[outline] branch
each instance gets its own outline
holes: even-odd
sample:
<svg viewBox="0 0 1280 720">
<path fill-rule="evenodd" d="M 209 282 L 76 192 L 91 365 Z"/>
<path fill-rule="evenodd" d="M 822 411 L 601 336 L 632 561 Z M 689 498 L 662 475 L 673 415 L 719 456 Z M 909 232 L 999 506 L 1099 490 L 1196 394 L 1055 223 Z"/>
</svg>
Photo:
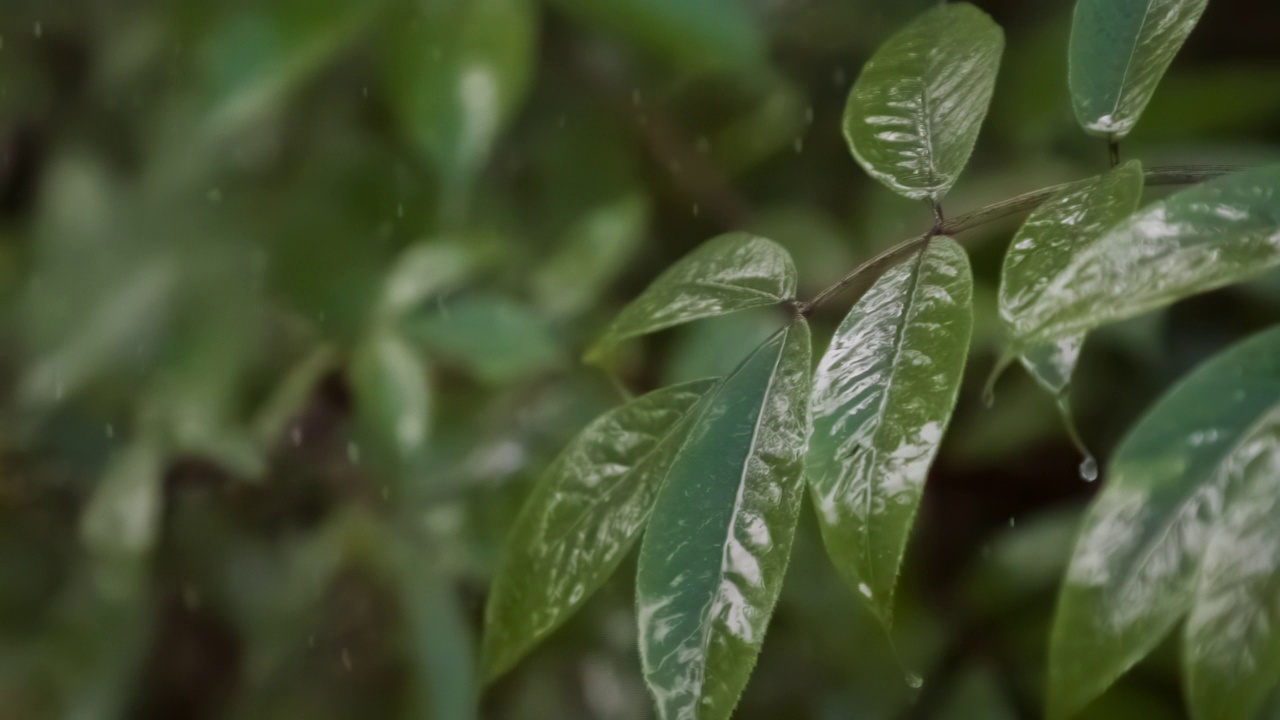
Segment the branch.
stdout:
<svg viewBox="0 0 1280 720">
<path fill-rule="evenodd" d="M 979 227 L 1009 216 L 1030 212 L 1074 183 L 1064 183 L 1029 192 L 982 208 L 941 223 L 937 228 L 894 245 L 864 262 L 838 282 L 824 289 L 807 302 L 797 303 L 800 314 L 807 315 L 832 297 L 855 287 L 859 296 L 885 271 L 927 245 L 930 238 L 940 235 L 951 235 Z M 1246 168 L 1229 165 L 1205 165 L 1201 166 L 1173 166 L 1154 168 L 1145 173 L 1146 186 L 1178 185 L 1198 183 Z"/>
</svg>

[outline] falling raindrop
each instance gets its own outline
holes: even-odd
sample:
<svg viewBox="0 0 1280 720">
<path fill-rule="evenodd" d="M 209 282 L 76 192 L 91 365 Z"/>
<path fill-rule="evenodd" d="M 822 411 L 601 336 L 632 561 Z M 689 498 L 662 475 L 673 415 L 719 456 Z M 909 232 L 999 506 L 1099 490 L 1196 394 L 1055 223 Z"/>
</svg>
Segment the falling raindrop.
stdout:
<svg viewBox="0 0 1280 720">
<path fill-rule="evenodd" d="M 814 109 L 812 105 L 808 105 L 806 109 L 805 117 L 807 125 L 812 125 L 814 118 Z"/>
<path fill-rule="evenodd" d="M 220 188 L 212 188 L 205 194 L 210 203 L 217 204 L 221 202 L 224 197 Z"/>
<path fill-rule="evenodd" d="M 797 155 L 803 153 L 804 141 L 802 137 L 797 137 L 794 141 L 793 146 Z"/>
<path fill-rule="evenodd" d="M 692 215 L 697 218 L 700 214 L 700 207 L 698 203 L 692 203 Z"/>
<path fill-rule="evenodd" d="M 55 385 L 54 392 L 54 398 L 55 402 L 61 402 L 65 395 L 65 386 L 62 381 L 58 381 Z"/>
<path fill-rule="evenodd" d="M 352 670 L 352 664 L 350 656 L 348 649 L 344 647 L 341 655 L 342 663 L 345 669 L 349 672 Z"/>
<path fill-rule="evenodd" d="M 108 423 L 105 427 L 105 434 L 108 439 L 114 438 L 115 433 L 113 424 Z"/>
<path fill-rule="evenodd" d="M 912 689 L 919 689 L 923 687 L 924 681 L 922 677 L 918 674 L 913 672 L 908 672 L 906 676 L 906 682 Z"/>
<path fill-rule="evenodd" d="M 369 90 L 367 85 L 362 88 L 362 92 L 363 98 L 367 99 L 369 95 Z"/>
<path fill-rule="evenodd" d="M 641 105 L 642 99 L 641 94 L 639 88 L 633 89 L 631 98 L 634 105 L 637 106 Z"/>
<path fill-rule="evenodd" d="M 859 592 L 863 595 L 868 598 L 872 598 L 872 592 L 869 586 L 865 583 L 860 583 L 858 587 Z"/>
<path fill-rule="evenodd" d="M 1016 526 L 1015 525 L 1015 519 L 1014 517 L 1010 517 L 1008 521 L 1008 523 L 1011 528 Z"/>
<path fill-rule="evenodd" d="M 300 447 L 302 443 L 303 437 L 302 427 L 295 425 L 291 427 L 290 434 L 291 440 L 295 448 L 296 447 Z"/>
<path fill-rule="evenodd" d="M 347 455 L 348 461 L 352 464 L 359 464 L 360 460 L 360 450 L 358 445 L 353 441 L 347 443 Z"/>
<path fill-rule="evenodd" d="M 397 213 L 397 218 L 404 218 L 404 207 L 403 202 L 397 205 L 396 215 Z"/>
<path fill-rule="evenodd" d="M 34 36 L 38 39 L 42 38 L 43 33 L 43 29 L 41 21 L 36 21 L 33 26 Z"/>
<path fill-rule="evenodd" d="M 1079 466 L 1079 472 L 1082 479 L 1088 482 L 1094 482 L 1099 476 L 1098 465 L 1096 460 L 1091 454 L 1084 457 Z"/>
<path fill-rule="evenodd" d="M 309 648 L 315 648 L 316 639 L 314 634 L 310 634 L 308 638 L 308 644 Z"/>
</svg>

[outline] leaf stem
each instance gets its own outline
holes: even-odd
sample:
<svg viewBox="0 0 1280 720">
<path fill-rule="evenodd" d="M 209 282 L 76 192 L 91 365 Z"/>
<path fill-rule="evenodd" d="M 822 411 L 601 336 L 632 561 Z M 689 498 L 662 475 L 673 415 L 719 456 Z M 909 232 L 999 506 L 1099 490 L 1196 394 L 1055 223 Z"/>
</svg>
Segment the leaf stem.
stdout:
<svg viewBox="0 0 1280 720">
<path fill-rule="evenodd" d="M 819 292 L 810 301 L 798 303 L 800 313 L 806 315 L 836 295 L 856 287 L 860 296 L 884 272 L 926 244 L 932 236 L 951 235 L 979 227 L 1003 218 L 1031 211 L 1074 183 L 1064 183 L 1025 193 L 1014 197 L 947 220 L 925 233 L 898 243 L 863 262 L 839 281 Z M 1189 165 L 1152 168 L 1145 173 L 1145 181 L 1147 186 L 1194 184 L 1244 169 L 1245 166 L 1223 165 Z"/>
</svg>

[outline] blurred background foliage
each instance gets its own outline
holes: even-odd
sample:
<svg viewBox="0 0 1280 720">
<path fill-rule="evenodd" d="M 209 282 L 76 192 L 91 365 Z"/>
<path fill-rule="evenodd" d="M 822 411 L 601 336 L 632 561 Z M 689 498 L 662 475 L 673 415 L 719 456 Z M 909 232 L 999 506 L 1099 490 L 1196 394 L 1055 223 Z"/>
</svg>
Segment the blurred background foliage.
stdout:
<svg viewBox="0 0 1280 720">
<path fill-rule="evenodd" d="M 777 240 L 795 255 L 806 297 L 872 253 L 929 226 L 928 209 L 894 197 L 857 171 L 838 130 L 845 93 L 873 48 L 930 0 L 4 0 L 0 19 L 0 718 L 649 718 L 651 709 L 639 672 L 629 568 L 548 643 L 491 688 L 476 688 L 472 660 L 487 583 L 506 531 L 536 476 L 579 427 L 629 393 L 728 371 L 781 320 L 770 311 L 748 312 L 671 331 L 625 347 L 614 382 L 577 359 L 610 316 L 666 265 L 719 231 L 745 228 Z M 1001 381 L 994 409 L 983 408 L 979 390 L 998 349 L 994 283 L 1013 221 L 966 234 L 979 282 L 974 348 L 957 416 L 926 493 L 891 644 L 827 565 L 810 510 L 805 512 L 781 602 L 738 718 L 1019 718 L 1039 716 L 1049 616 L 1077 517 L 1094 486 L 1082 481 L 1051 400 L 1018 372 Z M 1280 7 L 1270 0 L 1214 0 L 1122 153 L 1147 163 L 1258 163 L 1280 159 Z M 1009 43 L 992 110 L 969 172 L 946 203 L 954 213 L 1105 168 L 1106 148 L 1077 131 L 1065 87 L 1069 1 L 979 0 L 1006 30 Z M 1278 317 L 1280 282 L 1273 276 L 1094 333 L 1085 350 L 1073 397 L 1085 439 L 1102 458 L 1155 395 L 1202 358 Z M 1088 718 L 1182 718 L 1175 648 L 1165 648 L 1107 693 Z M 815 318 L 819 348 L 847 307 L 835 302 Z"/>
</svg>

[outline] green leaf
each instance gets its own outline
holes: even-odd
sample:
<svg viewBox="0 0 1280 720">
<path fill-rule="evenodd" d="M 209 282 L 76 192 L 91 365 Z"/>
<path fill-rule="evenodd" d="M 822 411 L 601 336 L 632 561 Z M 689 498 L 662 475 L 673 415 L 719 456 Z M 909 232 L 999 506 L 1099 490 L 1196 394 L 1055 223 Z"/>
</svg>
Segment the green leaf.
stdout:
<svg viewBox="0 0 1280 720">
<path fill-rule="evenodd" d="M 426 364 L 411 345 L 395 332 L 385 328 L 376 330 L 357 348 L 349 369 L 349 379 L 354 393 L 358 419 L 364 438 L 375 444 L 376 453 L 399 462 L 411 462 L 419 456 L 427 441 L 431 422 L 432 393 Z"/>
<path fill-rule="evenodd" d="M 494 578 L 487 605 L 484 650 L 485 677 L 491 679 L 501 675 L 573 613 L 607 580 L 637 539 L 649 515 L 655 497 L 688 433 L 690 412 L 715 384 L 714 380 L 701 380 L 653 392 L 599 417 L 580 433 L 545 472 L 512 528 Z"/>
<path fill-rule="evenodd" d="M 869 174 L 899 194 L 912 199 L 938 201 L 949 191 L 968 161 L 990 102 L 1004 46 L 1003 32 L 988 15 L 967 3 L 947 3 L 930 9 L 885 42 L 869 60 L 850 93 L 844 115 L 844 135 L 855 158 Z"/>
<path fill-rule="evenodd" d="M 514 300 L 498 295 L 477 294 L 442 303 L 405 321 L 402 325 L 407 336 L 441 357 L 457 363 L 482 381 L 492 384 L 506 383 L 555 367 L 562 359 L 561 352 L 545 323 Z"/>
<path fill-rule="evenodd" d="M 514 113 L 529 88 L 535 62 L 536 12 L 529 0 L 403 0 L 403 11 L 392 19 L 387 45 L 386 71 L 393 109 L 408 136 L 437 165 L 443 183 L 463 183 L 469 180 L 487 158 L 494 140 Z"/>
<path fill-rule="evenodd" d="M 627 263 L 641 243 L 648 223 L 649 205 L 646 197 L 639 193 L 632 192 L 593 208 L 570 226 L 554 255 L 538 268 L 532 279 L 532 289 L 540 305 L 549 312 L 558 315 L 575 314 L 597 301 L 607 285 Z"/>
<path fill-rule="evenodd" d="M 1072 27 L 1069 55 L 1069 81 L 1076 115 L 1083 128 L 1091 134 L 1118 139 L 1125 137 L 1133 128 L 1175 55 L 1196 24 L 1209 0 L 1078 0 Z"/>
<path fill-rule="evenodd" d="M 747 681 L 783 582 L 801 500 L 804 451 L 808 432 L 808 400 L 811 390 L 809 329 L 802 318 L 779 332 L 760 347 L 707 397 L 686 443 L 659 492 L 640 551 L 637 582 L 637 600 L 642 664 L 661 719 L 728 719 Z"/>
<path fill-rule="evenodd" d="M 1185 627 L 1184 651 L 1187 694 L 1192 716 L 1200 720 L 1254 720 L 1280 680 L 1280 524 L 1275 521 L 1280 515 L 1280 410 L 1274 408 L 1251 432 L 1237 442 L 1235 452 L 1223 468 L 1225 485 L 1234 491 L 1205 551 L 1194 605 Z"/>
<path fill-rule="evenodd" d="M 1181 191 L 1128 217 L 1083 250 L 1045 284 L 1035 299 L 1021 308 L 1017 334 L 1026 346 L 1078 335 L 1100 325 L 1132 317 L 1198 293 L 1253 278 L 1280 262 L 1280 164 L 1236 173 Z"/>
<path fill-rule="evenodd" d="M 580 19 L 606 28 L 665 60 L 682 71 L 704 71 L 729 68 L 748 68 L 764 62 L 765 40 L 746 4 L 737 0 L 553 0 L 553 4 Z"/>
<path fill-rule="evenodd" d="M 771 240 L 742 232 L 730 232 L 711 239 L 667 269 L 638 297 L 626 306 L 586 356 L 589 362 L 601 361 L 616 344 L 626 339 L 654 332 L 702 318 L 717 316 L 754 307 L 779 304 L 795 298 L 796 274 L 792 259 L 785 249 Z"/>
<path fill-rule="evenodd" d="M 406 248 L 397 259 L 386 277 L 378 312 L 390 319 L 396 319 L 418 307 L 436 295 L 453 289 L 462 283 L 475 269 L 478 262 L 475 254 L 460 242 L 435 241 L 417 243 Z"/>
<path fill-rule="evenodd" d="M 1241 439 L 1280 402 L 1280 331 L 1265 332 L 1211 359 L 1167 393 L 1126 436 L 1109 465 L 1105 487 L 1086 512 L 1061 592 L 1051 640 L 1049 679 L 1049 717 L 1070 718 L 1149 652 L 1191 607 L 1199 562 L 1225 499 L 1232 467 L 1248 455 L 1250 444 Z"/>
<path fill-rule="evenodd" d="M 1037 306 L 1052 279 L 1065 269 L 1084 249 L 1137 209 L 1144 185 L 1144 177 L 1140 161 L 1130 161 L 1106 174 L 1074 183 L 1036 209 L 1016 234 L 1005 257 L 999 295 L 999 309 L 1022 363 L 1039 383 L 1054 393 L 1061 393 L 1069 383 L 1084 337 L 1080 334 L 1022 347 L 1019 339 L 1034 319 L 1028 312 Z"/>
<path fill-rule="evenodd" d="M 887 627 L 891 622 L 895 584 L 927 475 L 955 405 L 971 335 L 973 279 L 966 254 L 953 239 L 935 237 L 924 252 L 887 272 L 856 304 L 838 328 L 816 371 L 812 400 L 814 429 L 807 460 L 809 483 L 827 551 L 842 576 Z"/>
</svg>

